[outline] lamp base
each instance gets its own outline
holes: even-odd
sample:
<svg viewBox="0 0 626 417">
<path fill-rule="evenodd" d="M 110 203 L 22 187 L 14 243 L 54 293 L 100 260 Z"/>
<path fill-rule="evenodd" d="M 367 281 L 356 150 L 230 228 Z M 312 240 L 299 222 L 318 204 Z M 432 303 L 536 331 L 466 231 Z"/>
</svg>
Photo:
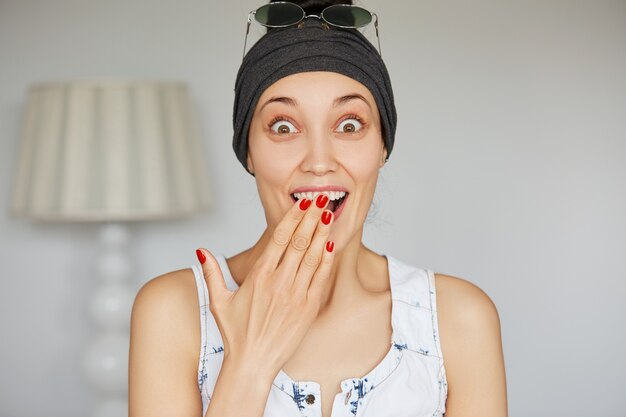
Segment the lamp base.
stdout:
<svg viewBox="0 0 626 417">
<path fill-rule="evenodd" d="M 128 417 L 128 359 L 130 332 L 130 317 L 135 294 L 129 284 L 132 269 L 128 249 L 130 240 L 128 228 L 122 224 L 111 223 L 103 225 L 99 235 L 100 248 L 99 257 L 96 262 L 99 283 L 90 300 L 89 306 L 90 316 L 98 332 L 92 341 L 86 346 L 83 358 L 82 368 L 85 377 L 93 388 L 98 399 L 91 413 L 91 417 Z"/>
</svg>

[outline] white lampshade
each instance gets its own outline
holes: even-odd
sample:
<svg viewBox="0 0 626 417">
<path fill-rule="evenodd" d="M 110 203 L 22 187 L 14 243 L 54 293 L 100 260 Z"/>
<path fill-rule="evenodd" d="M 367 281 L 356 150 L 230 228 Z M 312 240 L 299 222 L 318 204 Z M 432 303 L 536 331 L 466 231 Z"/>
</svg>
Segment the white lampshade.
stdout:
<svg viewBox="0 0 626 417">
<path fill-rule="evenodd" d="M 186 86 L 179 82 L 139 81 L 88 81 L 40 83 L 30 88 L 25 111 L 11 207 L 11 214 L 42 220 L 101 221 L 140 220 L 186 216 L 204 209 L 209 205 L 209 185 L 197 126 Z"/>
</svg>

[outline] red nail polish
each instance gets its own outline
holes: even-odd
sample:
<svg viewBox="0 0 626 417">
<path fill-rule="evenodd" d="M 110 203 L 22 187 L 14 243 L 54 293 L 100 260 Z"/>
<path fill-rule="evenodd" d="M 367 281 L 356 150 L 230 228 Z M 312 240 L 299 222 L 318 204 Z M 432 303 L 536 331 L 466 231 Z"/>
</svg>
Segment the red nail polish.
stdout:
<svg viewBox="0 0 626 417">
<path fill-rule="evenodd" d="M 326 246 L 326 250 L 329 252 L 333 252 L 334 248 L 334 242 L 332 241 L 327 241 Z"/>
<path fill-rule="evenodd" d="M 328 225 L 330 222 L 332 218 L 332 212 L 329 210 L 325 210 L 322 215 L 321 218 L 322 222 L 326 225 Z"/>
<path fill-rule="evenodd" d="M 317 207 L 321 208 L 325 207 L 328 201 L 328 197 L 326 195 L 322 194 L 321 194 L 317 196 L 316 203 Z"/>
<path fill-rule="evenodd" d="M 299 208 L 304 211 L 311 205 L 311 200 L 307 199 L 308 198 L 304 198 L 300 201 Z"/>
<path fill-rule="evenodd" d="M 200 263 L 203 264 L 206 262 L 206 257 L 203 252 L 199 249 L 197 249 L 196 252 L 197 257 Z"/>
</svg>

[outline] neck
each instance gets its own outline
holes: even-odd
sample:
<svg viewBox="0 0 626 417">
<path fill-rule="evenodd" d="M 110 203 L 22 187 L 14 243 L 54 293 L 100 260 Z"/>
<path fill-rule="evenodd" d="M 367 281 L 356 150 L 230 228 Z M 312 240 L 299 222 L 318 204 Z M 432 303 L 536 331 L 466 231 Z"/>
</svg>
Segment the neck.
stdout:
<svg viewBox="0 0 626 417">
<path fill-rule="evenodd" d="M 348 243 L 345 247 L 336 250 L 332 268 L 320 301 L 320 313 L 333 311 L 359 302 L 366 296 L 389 289 L 386 259 L 364 246 L 361 240 L 362 234 L 361 228 Z M 272 230 L 267 227 L 257 242 L 250 248 L 236 255 L 228 260 L 229 266 L 235 280 L 241 286 L 249 271 L 263 252 L 271 237 Z M 385 278 L 384 282 L 381 277 Z"/>
</svg>

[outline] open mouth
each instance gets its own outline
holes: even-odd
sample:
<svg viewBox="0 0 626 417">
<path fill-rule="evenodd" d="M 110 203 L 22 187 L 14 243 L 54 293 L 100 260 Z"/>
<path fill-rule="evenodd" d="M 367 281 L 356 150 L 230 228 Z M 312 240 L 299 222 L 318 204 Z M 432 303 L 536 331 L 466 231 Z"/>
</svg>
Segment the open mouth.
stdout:
<svg viewBox="0 0 626 417">
<path fill-rule="evenodd" d="M 291 194 L 291 197 L 294 202 L 299 200 L 303 198 L 314 200 L 319 194 L 323 194 L 327 196 L 330 200 L 327 206 L 327 209 L 331 210 L 333 213 L 337 211 L 341 208 L 348 196 L 349 192 L 339 191 L 326 191 L 322 192 L 311 192 L 295 193 Z"/>
</svg>

